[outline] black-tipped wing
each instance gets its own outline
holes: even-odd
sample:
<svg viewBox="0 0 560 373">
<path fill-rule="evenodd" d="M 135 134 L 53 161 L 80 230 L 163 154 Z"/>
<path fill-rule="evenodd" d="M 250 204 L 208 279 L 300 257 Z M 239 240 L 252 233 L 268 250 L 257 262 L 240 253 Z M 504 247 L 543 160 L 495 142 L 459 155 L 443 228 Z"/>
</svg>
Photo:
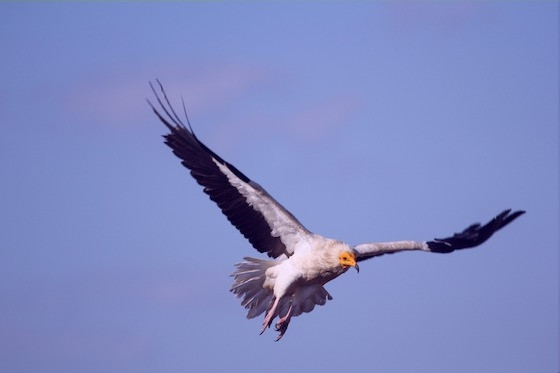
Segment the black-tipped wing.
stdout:
<svg viewBox="0 0 560 373">
<path fill-rule="evenodd" d="M 260 252 L 265 252 L 270 256 L 275 258 L 283 254 L 288 256 L 292 254 L 298 240 L 304 236 L 310 234 L 293 215 L 272 198 L 261 186 L 251 180 L 231 164 L 225 161 L 197 139 L 191 128 L 187 128 L 181 121 L 171 106 L 162 86 L 158 81 L 164 101 L 162 100 L 151 83 L 150 84 L 162 111 L 160 112 L 148 101 L 154 112 L 171 132 L 164 136 L 166 144 L 172 149 L 174 154 L 182 160 L 182 164 L 188 169 L 195 180 L 204 187 L 204 191 L 219 207 L 228 219 L 251 243 Z"/>
<path fill-rule="evenodd" d="M 526 211 L 516 211 L 512 213 L 510 208 L 499 214 L 482 227 L 480 223 L 473 224 L 460 233 L 456 233 L 451 237 L 435 239 L 426 243 L 431 252 L 448 253 L 456 250 L 475 247 L 485 242 L 497 231 L 510 223 Z"/>
<path fill-rule="evenodd" d="M 512 213 L 510 209 L 504 211 L 483 226 L 479 223 L 473 224 L 460 233 L 455 233 L 452 237 L 443 238 L 425 242 L 413 241 L 403 241 L 361 244 L 354 247 L 357 256 L 357 260 L 361 261 L 385 254 L 395 253 L 403 251 L 417 250 L 440 253 L 449 253 L 457 250 L 475 247 L 483 243 L 487 240 L 497 231 L 510 223 L 526 211 L 516 211 Z"/>
</svg>

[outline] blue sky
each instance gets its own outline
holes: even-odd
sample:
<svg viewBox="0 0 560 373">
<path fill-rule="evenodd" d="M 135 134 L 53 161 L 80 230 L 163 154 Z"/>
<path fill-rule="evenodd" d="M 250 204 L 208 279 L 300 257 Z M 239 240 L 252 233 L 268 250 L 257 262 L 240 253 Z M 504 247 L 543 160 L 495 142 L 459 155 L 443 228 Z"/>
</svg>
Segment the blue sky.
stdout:
<svg viewBox="0 0 560 373">
<path fill-rule="evenodd" d="M 408 2 L 170 3 L 75 4 L 0 4 L 0 119 L 3 134 L 0 138 L 0 305 L 0 370 L 14 372 L 65 372 L 294 371 L 339 370 L 395 372 L 552 372 L 558 369 L 559 160 L 558 99 L 558 4 L 554 2 Z M 351 243 L 407 239 L 422 240 L 449 235 L 476 221 L 484 222 L 505 208 L 524 209 L 528 212 L 478 249 L 446 255 L 407 253 L 374 259 L 326 286 L 335 300 L 293 320 L 283 341 L 274 344 L 275 332 L 258 335 L 262 319 L 245 320 L 245 311 L 229 291 L 234 262 L 258 254 L 226 220 L 162 142 L 163 128 L 144 101 L 152 96 L 147 82 L 159 78 L 178 107 L 183 96 L 195 131 L 205 143 L 267 189 L 311 231 Z"/>
</svg>

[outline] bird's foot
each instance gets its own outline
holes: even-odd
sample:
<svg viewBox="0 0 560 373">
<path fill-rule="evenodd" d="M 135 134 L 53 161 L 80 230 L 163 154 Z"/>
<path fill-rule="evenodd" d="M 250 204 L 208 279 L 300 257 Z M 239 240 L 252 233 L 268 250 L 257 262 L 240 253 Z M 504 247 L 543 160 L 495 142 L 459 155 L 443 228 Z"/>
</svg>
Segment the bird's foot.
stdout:
<svg viewBox="0 0 560 373">
<path fill-rule="evenodd" d="M 275 326 L 275 330 L 280 332 L 280 333 L 277 338 L 276 341 L 278 341 L 282 338 L 286 331 L 290 322 L 291 318 L 292 307 L 291 305 L 288 311 L 285 316 L 281 317 L 277 322 Z"/>
<path fill-rule="evenodd" d="M 277 322 L 275 326 L 275 330 L 278 331 L 283 327 L 283 324 L 287 324 L 290 322 L 291 316 L 292 306 L 290 305 L 289 309 L 285 316 L 281 317 Z"/>
<path fill-rule="evenodd" d="M 280 333 L 276 339 L 275 341 L 279 341 L 282 338 L 286 331 L 288 327 L 289 323 L 289 319 L 285 322 L 281 323 L 277 323 L 275 327 L 276 331 L 279 331 Z"/>
</svg>

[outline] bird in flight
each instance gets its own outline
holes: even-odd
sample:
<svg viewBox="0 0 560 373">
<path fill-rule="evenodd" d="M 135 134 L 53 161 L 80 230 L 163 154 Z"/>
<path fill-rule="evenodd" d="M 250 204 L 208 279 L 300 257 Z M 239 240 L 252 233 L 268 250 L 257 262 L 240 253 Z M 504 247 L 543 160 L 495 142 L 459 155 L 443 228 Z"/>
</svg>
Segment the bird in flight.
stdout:
<svg viewBox="0 0 560 373">
<path fill-rule="evenodd" d="M 279 334 L 276 340 L 280 340 L 288 328 L 291 318 L 312 311 L 316 305 L 323 305 L 332 298 L 324 287 L 326 283 L 338 277 L 352 267 L 359 271 L 358 263 L 385 254 L 415 250 L 438 253 L 448 253 L 458 250 L 475 247 L 485 242 L 497 231 L 510 223 L 526 211 L 505 210 L 484 225 L 472 224 L 461 232 L 445 238 L 437 238 L 430 241 L 405 241 L 365 243 L 353 246 L 338 240 L 324 237 L 309 231 L 262 187 L 215 153 L 198 139 L 193 132 L 185 112 L 188 128 L 183 123 L 171 105 L 161 84 L 158 80 L 160 93 L 150 84 L 159 106 L 159 110 L 148 100 L 150 107 L 170 132 L 164 136 L 165 142 L 198 183 L 204 187 L 203 191 L 216 203 L 226 217 L 260 253 L 265 253 L 273 259 L 259 259 L 247 257 L 237 265 L 232 276 L 234 280 L 230 291 L 242 299 L 241 303 L 248 311 L 247 318 L 253 318 L 265 313 L 261 334 L 277 319 L 274 327 Z"/>
</svg>

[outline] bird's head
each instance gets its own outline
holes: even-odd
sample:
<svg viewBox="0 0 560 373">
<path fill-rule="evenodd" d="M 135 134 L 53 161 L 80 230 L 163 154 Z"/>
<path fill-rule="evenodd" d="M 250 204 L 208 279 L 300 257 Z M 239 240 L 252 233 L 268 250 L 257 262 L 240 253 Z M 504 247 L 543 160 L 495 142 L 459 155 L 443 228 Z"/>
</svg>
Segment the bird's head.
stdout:
<svg viewBox="0 0 560 373">
<path fill-rule="evenodd" d="M 347 269 L 350 267 L 354 267 L 359 273 L 359 267 L 357 263 L 356 256 L 353 252 L 348 251 L 344 251 L 339 254 L 338 259 L 339 262 L 343 269 Z"/>
</svg>

